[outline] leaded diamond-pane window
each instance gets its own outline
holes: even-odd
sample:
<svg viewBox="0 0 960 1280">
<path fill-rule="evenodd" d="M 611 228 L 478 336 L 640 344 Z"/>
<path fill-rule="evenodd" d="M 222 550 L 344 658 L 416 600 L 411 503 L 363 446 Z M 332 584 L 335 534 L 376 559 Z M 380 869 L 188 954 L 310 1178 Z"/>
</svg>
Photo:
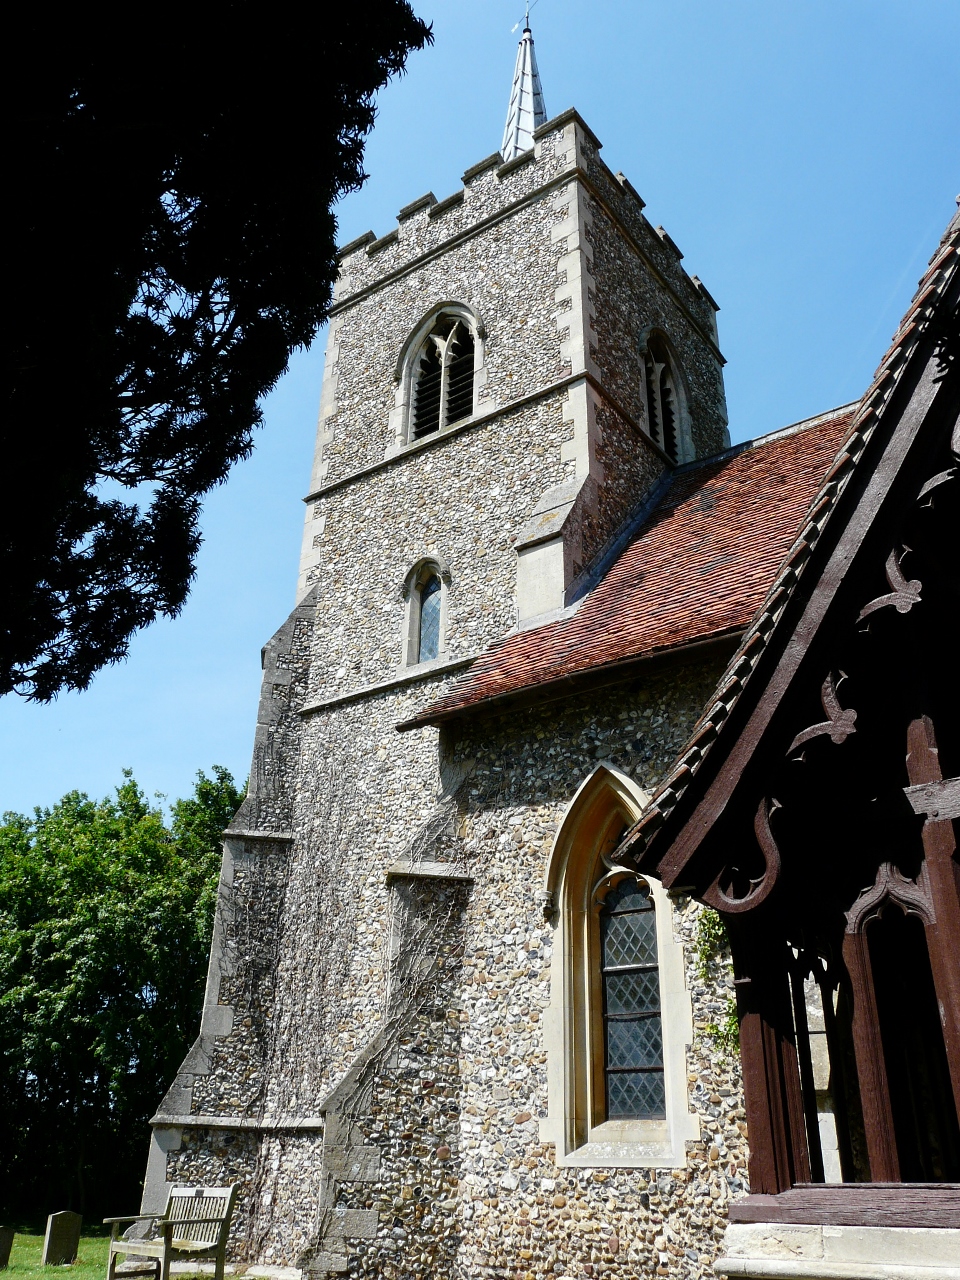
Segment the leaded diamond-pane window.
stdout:
<svg viewBox="0 0 960 1280">
<path fill-rule="evenodd" d="M 603 992 L 604 1058 L 608 1119 L 664 1118 L 665 1114 L 663 1051 L 655 913 L 647 885 L 631 876 L 619 881 L 607 895 L 600 913 L 601 968 Z"/>
<path fill-rule="evenodd" d="M 441 582 L 439 576 L 432 574 L 420 589 L 419 639 L 418 660 L 422 662 L 438 657 L 440 640 L 441 604 Z"/>
</svg>

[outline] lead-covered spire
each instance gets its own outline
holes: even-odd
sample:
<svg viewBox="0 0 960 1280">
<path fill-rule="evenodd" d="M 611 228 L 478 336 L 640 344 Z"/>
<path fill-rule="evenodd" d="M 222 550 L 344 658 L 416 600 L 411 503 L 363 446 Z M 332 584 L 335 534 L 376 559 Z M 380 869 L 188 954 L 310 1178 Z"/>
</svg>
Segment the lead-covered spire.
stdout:
<svg viewBox="0 0 960 1280">
<path fill-rule="evenodd" d="M 547 118 L 537 65 L 532 34 L 529 24 L 529 9 L 519 45 L 508 112 L 501 150 L 504 161 L 510 160 L 533 146 L 533 132 L 540 125 L 546 122 Z"/>
</svg>

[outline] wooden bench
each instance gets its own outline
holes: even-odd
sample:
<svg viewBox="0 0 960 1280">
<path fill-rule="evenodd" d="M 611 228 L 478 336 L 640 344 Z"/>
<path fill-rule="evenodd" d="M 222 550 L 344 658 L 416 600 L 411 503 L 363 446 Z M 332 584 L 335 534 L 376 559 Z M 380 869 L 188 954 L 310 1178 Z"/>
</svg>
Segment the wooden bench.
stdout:
<svg viewBox="0 0 960 1280">
<path fill-rule="evenodd" d="M 227 1239 L 240 1184 L 224 1187 L 172 1186 L 165 1211 L 162 1216 L 144 1214 L 103 1219 L 112 1228 L 108 1255 L 107 1280 L 122 1280 L 127 1276 L 153 1275 L 158 1280 L 168 1280 L 173 1252 L 214 1255 L 216 1267 L 214 1280 L 223 1280 Z M 127 1239 L 118 1235 L 121 1224 L 152 1220 L 153 1226 L 149 1237 L 142 1239 Z M 118 1255 L 124 1255 L 129 1259 L 117 1273 Z"/>
</svg>

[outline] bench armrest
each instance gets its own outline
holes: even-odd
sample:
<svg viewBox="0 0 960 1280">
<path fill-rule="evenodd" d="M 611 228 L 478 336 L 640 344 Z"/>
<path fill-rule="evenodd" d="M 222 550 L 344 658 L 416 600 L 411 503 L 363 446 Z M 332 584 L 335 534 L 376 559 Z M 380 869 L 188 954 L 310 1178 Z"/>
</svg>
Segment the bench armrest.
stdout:
<svg viewBox="0 0 960 1280">
<path fill-rule="evenodd" d="M 138 1214 L 136 1215 L 128 1215 L 116 1217 L 107 1217 L 102 1220 L 105 1225 L 114 1223 L 129 1222 L 133 1222 L 143 1220 L 150 1220 L 156 1218 L 158 1214 Z"/>
</svg>

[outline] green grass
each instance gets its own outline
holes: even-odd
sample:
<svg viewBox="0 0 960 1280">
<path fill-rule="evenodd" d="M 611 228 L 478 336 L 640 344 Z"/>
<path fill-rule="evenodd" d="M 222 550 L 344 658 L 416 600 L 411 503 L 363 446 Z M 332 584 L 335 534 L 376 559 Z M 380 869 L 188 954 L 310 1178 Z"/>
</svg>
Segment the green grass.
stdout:
<svg viewBox="0 0 960 1280">
<path fill-rule="evenodd" d="M 9 1267 L 4 1279 L 18 1277 L 57 1277 L 61 1280 L 82 1280 L 105 1280 L 108 1239 L 104 1235 L 94 1236 L 87 1235 L 81 1236 L 78 1261 L 72 1267 L 42 1267 L 41 1260 L 44 1238 L 42 1233 L 17 1232 L 14 1238 Z"/>
<path fill-rule="evenodd" d="M 12 1247 L 9 1268 L 3 1275 L 3 1280 L 11 1280 L 15 1277 L 28 1277 L 32 1280 L 91 1280 L 105 1280 L 109 1237 L 109 1228 L 102 1227 L 99 1234 L 81 1235 L 78 1260 L 71 1266 L 40 1266 L 44 1236 L 42 1232 L 16 1232 Z M 175 1280 L 194 1280 L 189 1275 L 178 1275 Z M 195 1280 L 209 1280 L 209 1277 L 199 1277 Z"/>
</svg>

